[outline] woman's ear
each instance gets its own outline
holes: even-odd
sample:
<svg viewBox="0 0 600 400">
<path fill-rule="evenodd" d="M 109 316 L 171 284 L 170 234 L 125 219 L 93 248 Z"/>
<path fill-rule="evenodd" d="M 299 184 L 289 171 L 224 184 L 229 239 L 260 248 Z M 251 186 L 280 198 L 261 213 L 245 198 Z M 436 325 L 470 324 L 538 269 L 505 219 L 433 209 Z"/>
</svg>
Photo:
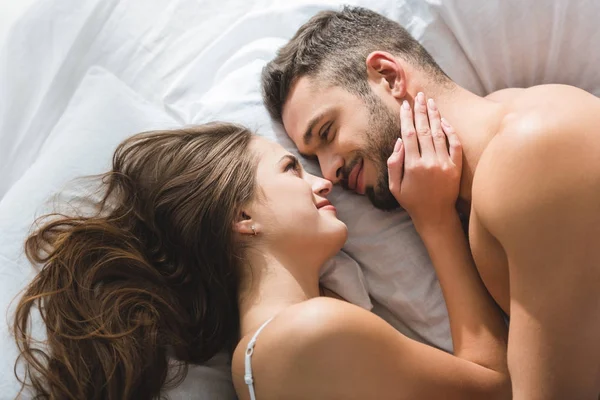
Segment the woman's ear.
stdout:
<svg viewBox="0 0 600 400">
<path fill-rule="evenodd" d="M 375 84 L 383 84 L 390 94 L 397 99 L 403 99 L 406 95 L 406 74 L 404 69 L 392 54 L 382 51 L 374 51 L 369 54 L 366 59 L 367 74 L 369 81 Z"/>
<path fill-rule="evenodd" d="M 234 224 L 234 229 L 237 233 L 245 235 L 258 235 L 259 231 L 258 225 L 256 223 L 249 214 L 243 211 L 239 214 L 238 219 Z"/>
</svg>

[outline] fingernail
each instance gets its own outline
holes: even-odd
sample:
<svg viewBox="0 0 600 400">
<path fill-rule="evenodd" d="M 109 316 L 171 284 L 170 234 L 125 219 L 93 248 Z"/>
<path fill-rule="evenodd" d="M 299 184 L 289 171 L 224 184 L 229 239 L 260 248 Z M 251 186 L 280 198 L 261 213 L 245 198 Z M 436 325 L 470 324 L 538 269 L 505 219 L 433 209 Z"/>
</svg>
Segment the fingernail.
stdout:
<svg viewBox="0 0 600 400">
<path fill-rule="evenodd" d="M 423 92 L 419 92 L 417 95 L 417 100 L 421 105 L 425 105 L 425 96 Z"/>
<path fill-rule="evenodd" d="M 402 139 L 400 138 L 398 138 L 393 151 L 396 152 L 398 152 L 400 150 L 402 143 Z"/>
<path fill-rule="evenodd" d="M 402 105 L 404 109 L 409 110 L 410 110 L 410 106 L 407 100 L 404 100 Z"/>
<path fill-rule="evenodd" d="M 451 126 L 448 121 L 444 118 L 442 116 L 441 121 L 441 123 L 446 126 L 448 127 L 452 127 Z"/>
<path fill-rule="evenodd" d="M 428 101 L 428 105 L 431 110 L 436 111 L 437 111 L 437 107 L 433 99 L 431 98 L 429 98 Z"/>
</svg>

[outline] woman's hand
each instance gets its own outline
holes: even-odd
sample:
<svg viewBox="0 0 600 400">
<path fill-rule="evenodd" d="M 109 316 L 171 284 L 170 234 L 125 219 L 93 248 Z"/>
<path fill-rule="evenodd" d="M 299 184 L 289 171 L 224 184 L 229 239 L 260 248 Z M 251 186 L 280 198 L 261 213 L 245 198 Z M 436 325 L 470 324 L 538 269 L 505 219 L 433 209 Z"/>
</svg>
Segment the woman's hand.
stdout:
<svg viewBox="0 0 600 400">
<path fill-rule="evenodd" d="M 458 197 L 462 165 L 462 148 L 456 133 L 446 120 L 441 119 L 437 107 L 431 98 L 426 104 L 424 93 L 419 93 L 415 99 L 414 119 L 409 103 L 405 100 L 401 107 L 401 131 L 402 139 L 398 139 L 393 153 L 388 160 L 389 189 L 401 206 L 409 213 L 417 229 L 438 224 L 448 217 L 456 215 L 455 204 Z"/>
<path fill-rule="evenodd" d="M 461 226 L 455 206 L 459 191 L 462 163 L 462 149 L 456 133 L 447 123 L 442 123 L 436 104 L 431 101 L 426 105 L 424 95 L 420 92 L 415 101 L 414 119 L 409 105 L 405 102 L 401 107 L 401 125 L 402 141 L 398 142 L 394 152 L 388 159 L 388 166 L 390 191 L 411 216 L 418 232 L 422 238 L 436 272 L 447 305 L 455 357 L 468 361 L 465 365 L 479 390 L 485 387 L 493 388 L 493 396 L 510 398 L 511 386 L 507 363 L 507 328 L 497 306 L 486 289 L 474 264 L 468 243 Z M 492 395 L 479 392 L 482 397 Z M 438 363 L 432 357 L 429 362 Z"/>
</svg>

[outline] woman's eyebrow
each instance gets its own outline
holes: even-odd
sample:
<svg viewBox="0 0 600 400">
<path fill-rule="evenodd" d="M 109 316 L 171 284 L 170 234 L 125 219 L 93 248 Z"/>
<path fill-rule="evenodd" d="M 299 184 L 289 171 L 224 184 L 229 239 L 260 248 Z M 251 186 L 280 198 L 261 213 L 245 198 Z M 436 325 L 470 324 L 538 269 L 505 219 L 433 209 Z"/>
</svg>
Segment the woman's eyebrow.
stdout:
<svg viewBox="0 0 600 400">
<path fill-rule="evenodd" d="M 280 164 L 286 160 L 296 163 L 299 163 L 299 160 L 295 156 L 290 154 L 286 154 L 279 160 L 278 164 Z"/>
</svg>

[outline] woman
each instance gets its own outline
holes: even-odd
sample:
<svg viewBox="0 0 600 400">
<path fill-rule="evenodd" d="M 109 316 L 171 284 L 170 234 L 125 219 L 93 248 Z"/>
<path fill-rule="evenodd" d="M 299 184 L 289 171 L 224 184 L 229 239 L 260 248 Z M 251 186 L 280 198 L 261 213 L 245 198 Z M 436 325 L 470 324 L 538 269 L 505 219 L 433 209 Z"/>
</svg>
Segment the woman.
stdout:
<svg viewBox="0 0 600 400">
<path fill-rule="evenodd" d="M 25 242 L 29 259 L 44 266 L 19 303 L 15 331 L 28 379 L 39 397 L 57 399 L 141 399 L 158 397 L 164 385 L 182 380 L 187 363 L 203 363 L 224 348 L 232 352 L 233 382 L 240 399 L 345 399 L 510 398 L 510 386 L 506 365 L 506 326 L 475 272 L 454 206 L 457 197 L 461 156 L 457 138 L 449 126 L 445 128 L 452 150 L 427 155 L 430 167 L 415 163 L 402 169 L 404 152 L 399 141 L 389 161 L 390 177 L 400 183 L 397 200 L 409 211 L 429 250 L 447 301 L 455 350 L 454 356 L 404 337 L 372 313 L 338 299 L 322 297 L 318 282 L 319 268 L 341 248 L 347 237 L 346 226 L 336 218 L 335 208 L 326 199 L 332 184 L 305 172 L 297 159 L 278 145 L 255 136 L 242 127 L 226 124 L 209 124 L 195 128 L 138 135 L 123 142 L 114 154 L 112 171 L 102 177 L 107 189 L 95 216 L 52 216 Z M 39 307 L 47 327 L 48 345 L 42 349 L 29 337 L 28 323 L 34 305 Z M 174 375 L 169 368 L 171 358 L 182 362 Z M 430 124 L 441 124 L 438 112 L 431 112 Z M 402 123 L 413 123 L 407 115 Z"/>
</svg>

